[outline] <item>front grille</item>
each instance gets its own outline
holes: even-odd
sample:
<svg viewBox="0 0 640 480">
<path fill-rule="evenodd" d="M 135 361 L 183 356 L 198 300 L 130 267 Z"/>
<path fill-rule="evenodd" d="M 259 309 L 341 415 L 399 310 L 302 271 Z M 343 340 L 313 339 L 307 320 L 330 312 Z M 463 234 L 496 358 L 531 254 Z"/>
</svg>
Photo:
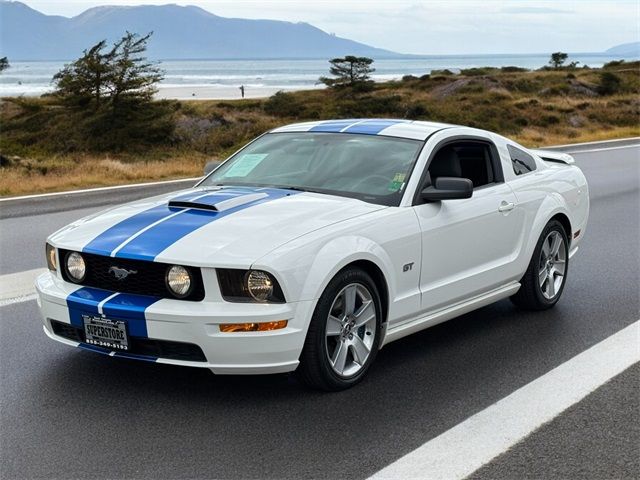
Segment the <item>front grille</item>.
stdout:
<svg viewBox="0 0 640 480">
<path fill-rule="evenodd" d="M 139 260 L 124 259 L 85 253 L 81 253 L 87 268 L 85 278 L 80 284 L 84 286 L 93 287 L 116 292 L 146 295 L 164 298 L 176 298 L 167 288 L 165 277 L 167 270 L 171 265 L 162 263 Z M 186 267 L 194 283 L 192 290 L 187 297 L 181 298 L 181 300 L 200 301 L 204 298 L 204 288 L 200 268 Z M 59 249 L 59 257 L 64 266 L 61 270 L 64 280 L 75 283 L 69 276 L 66 269 L 66 257 L 71 251 Z M 119 280 L 109 271 L 113 267 L 136 272 L 123 279 Z"/>
<path fill-rule="evenodd" d="M 164 340 L 148 339 L 136 337 L 129 337 L 129 348 L 126 353 L 137 355 L 141 355 L 176 360 L 202 362 L 206 362 L 206 358 L 200 347 L 194 344 Z M 64 338 L 78 342 L 84 343 L 86 339 L 83 329 L 54 320 L 50 320 L 54 334 Z"/>
</svg>

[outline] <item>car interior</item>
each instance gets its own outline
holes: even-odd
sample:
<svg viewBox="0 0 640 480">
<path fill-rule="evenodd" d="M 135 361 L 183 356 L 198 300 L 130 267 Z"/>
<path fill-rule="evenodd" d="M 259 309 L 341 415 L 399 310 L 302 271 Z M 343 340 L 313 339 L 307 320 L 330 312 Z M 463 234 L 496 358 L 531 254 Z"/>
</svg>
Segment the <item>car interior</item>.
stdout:
<svg viewBox="0 0 640 480">
<path fill-rule="evenodd" d="M 496 182 L 493 168 L 490 149 L 489 145 L 478 142 L 456 142 L 445 145 L 436 153 L 431 162 L 428 171 L 430 178 L 425 185 L 425 187 L 433 183 L 438 177 L 447 177 L 466 178 L 471 180 L 475 189 Z"/>
</svg>

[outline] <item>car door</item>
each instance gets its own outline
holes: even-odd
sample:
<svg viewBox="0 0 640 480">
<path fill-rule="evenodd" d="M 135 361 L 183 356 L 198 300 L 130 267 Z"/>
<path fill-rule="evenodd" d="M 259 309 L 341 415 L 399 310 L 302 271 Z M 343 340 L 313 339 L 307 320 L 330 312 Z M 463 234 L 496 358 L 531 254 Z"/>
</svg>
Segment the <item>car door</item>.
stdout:
<svg viewBox="0 0 640 480">
<path fill-rule="evenodd" d="M 414 209 L 420 224 L 422 239 L 422 260 L 420 282 L 422 312 L 432 311 L 484 293 L 507 283 L 511 274 L 509 266 L 517 254 L 522 238 L 524 222 L 522 212 L 516 208 L 517 200 L 511 188 L 505 183 L 500 158 L 496 147 L 488 137 L 468 137 L 459 139 L 449 139 L 436 145 L 430 158 L 418 192 L 440 176 L 472 177 L 474 188 L 472 198 L 428 203 L 421 203 L 417 194 Z M 477 150 L 476 154 L 466 154 L 462 169 L 437 167 L 438 160 L 452 154 L 437 155 L 442 148 L 450 148 L 459 158 L 465 154 L 460 152 Z M 479 162 L 473 163 L 475 157 Z"/>
</svg>

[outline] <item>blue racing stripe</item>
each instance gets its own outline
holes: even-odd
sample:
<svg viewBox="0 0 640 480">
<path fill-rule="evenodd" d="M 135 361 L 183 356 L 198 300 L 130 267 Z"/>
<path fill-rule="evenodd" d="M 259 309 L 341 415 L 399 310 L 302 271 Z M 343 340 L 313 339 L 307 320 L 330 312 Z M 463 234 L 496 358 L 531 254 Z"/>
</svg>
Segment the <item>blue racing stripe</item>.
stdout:
<svg viewBox="0 0 640 480">
<path fill-rule="evenodd" d="M 156 297 L 130 294 L 120 294 L 105 303 L 102 308 L 104 315 L 110 319 L 121 319 L 126 321 L 128 329 L 129 335 L 136 337 L 148 338 L 145 314 L 145 309 L 160 299 Z"/>
<path fill-rule="evenodd" d="M 146 355 L 134 354 L 123 352 L 116 352 L 114 356 L 115 357 L 130 359 L 136 360 L 140 360 L 152 362 L 156 362 L 158 357 L 148 356 Z"/>
<path fill-rule="evenodd" d="M 339 132 L 349 126 L 360 121 L 361 120 L 355 119 L 346 119 L 344 120 L 339 120 L 327 121 L 313 127 L 308 131 L 312 132 Z"/>
<path fill-rule="evenodd" d="M 134 354 L 122 352 L 115 352 L 114 357 L 124 358 L 138 360 L 153 362 L 157 361 L 157 357 L 145 355 Z M 105 355 L 110 355 L 112 351 L 103 347 L 91 345 L 89 344 L 81 343 L 77 346 L 81 349 Z"/>
<path fill-rule="evenodd" d="M 103 255 L 108 255 L 121 244 L 137 232 L 162 219 L 174 213 L 168 208 L 167 204 L 163 204 L 138 213 L 114 225 L 103 232 L 86 245 L 82 252 Z M 188 201 L 205 193 L 201 191 L 194 191 L 177 197 L 172 200 Z"/>
<path fill-rule="evenodd" d="M 69 295 L 66 300 L 69 311 L 70 321 L 75 327 L 84 328 L 82 314 L 98 315 L 98 304 L 114 293 L 114 292 L 87 287 L 82 287 Z"/>
<path fill-rule="evenodd" d="M 136 337 L 148 338 L 145 314 L 145 309 L 160 299 L 156 297 L 130 294 L 119 294 L 103 304 L 102 312 L 107 318 L 126 321 L 129 335 Z M 83 315 L 100 315 L 98 305 L 114 293 L 109 291 L 87 287 L 83 287 L 70 294 L 67 298 L 67 303 L 71 324 L 76 327 L 84 329 Z"/>
<path fill-rule="evenodd" d="M 344 133 L 350 133 L 363 134 L 376 135 L 380 133 L 384 129 L 397 124 L 410 122 L 407 120 L 398 120 L 380 119 L 375 120 L 368 120 L 351 126 L 344 131 Z"/>
<path fill-rule="evenodd" d="M 151 261 L 164 250 L 187 235 L 214 221 L 250 207 L 266 202 L 293 195 L 299 192 L 283 189 L 263 188 L 253 189 L 233 189 L 238 191 L 237 197 L 251 193 L 264 193 L 268 196 L 222 211 L 192 210 L 184 210 L 184 212 L 156 225 L 135 238 L 116 253 L 115 257 Z M 217 201 L 228 200 L 233 197 L 228 195 L 232 189 L 224 189 L 225 197 L 221 196 Z M 206 203 L 215 203 L 205 197 Z"/>
</svg>

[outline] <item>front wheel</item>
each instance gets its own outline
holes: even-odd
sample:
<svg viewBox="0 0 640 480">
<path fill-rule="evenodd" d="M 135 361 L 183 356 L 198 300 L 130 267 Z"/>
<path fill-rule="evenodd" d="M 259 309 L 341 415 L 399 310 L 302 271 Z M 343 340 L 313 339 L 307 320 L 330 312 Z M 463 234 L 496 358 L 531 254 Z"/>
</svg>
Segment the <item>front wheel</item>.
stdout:
<svg viewBox="0 0 640 480">
<path fill-rule="evenodd" d="M 351 387 L 363 378 L 377 354 L 381 334 L 382 316 L 380 297 L 375 284 L 367 273 L 357 268 L 347 268 L 336 275 L 329 284 L 318 301 L 309 327 L 298 370 L 299 377 L 308 385 L 315 388 L 332 391 Z"/>
<path fill-rule="evenodd" d="M 543 310 L 553 307 L 561 297 L 566 281 L 568 270 L 568 251 L 569 245 L 567 235 L 562 224 L 554 220 L 548 223 L 541 235 L 527 270 L 521 281 L 521 288 L 511 299 L 514 304 L 522 308 L 533 310 Z"/>
</svg>

